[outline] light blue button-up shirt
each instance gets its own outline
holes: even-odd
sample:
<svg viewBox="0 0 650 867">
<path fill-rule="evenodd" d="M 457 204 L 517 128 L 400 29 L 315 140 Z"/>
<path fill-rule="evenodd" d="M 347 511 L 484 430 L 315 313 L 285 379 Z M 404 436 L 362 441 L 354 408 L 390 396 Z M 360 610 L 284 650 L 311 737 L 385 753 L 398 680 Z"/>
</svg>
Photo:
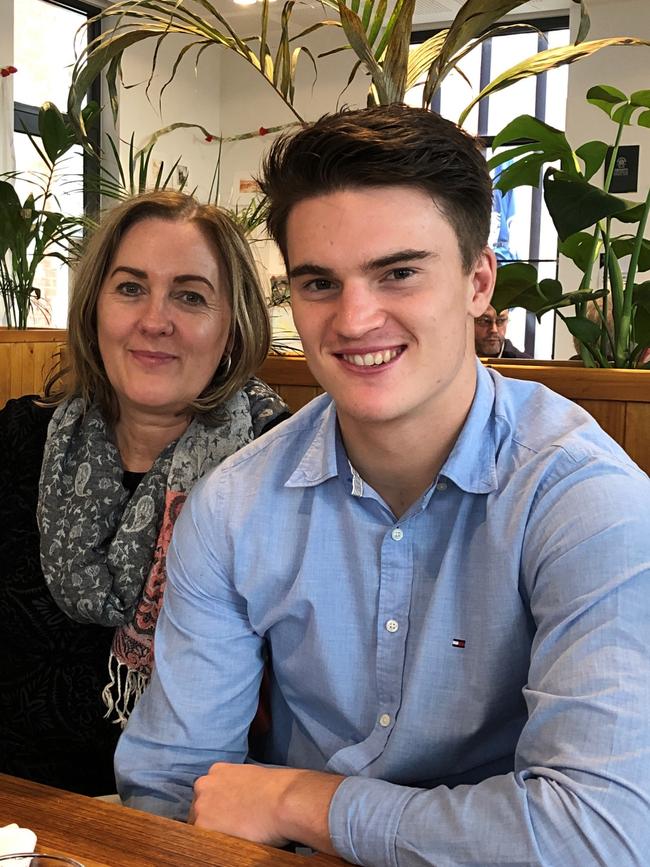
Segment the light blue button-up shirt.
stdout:
<svg viewBox="0 0 650 867">
<path fill-rule="evenodd" d="M 356 864 L 403 867 L 426 865 L 545 865 L 551 867 L 648 864 L 650 834 L 650 481 L 584 411 L 537 384 L 507 379 L 478 365 L 477 392 L 462 432 L 434 484 L 398 521 L 383 500 L 350 467 L 337 431 L 335 406 L 323 395 L 287 422 L 232 457 L 195 487 L 177 523 L 168 559 L 169 580 L 156 635 L 154 678 L 119 743 L 116 762 L 120 792 L 132 806 L 182 818 L 187 814 L 194 780 L 216 761 L 245 761 L 249 723 L 256 712 L 265 642 L 272 662 L 272 723 L 267 762 L 345 774 L 329 809 L 330 834 L 339 854 Z"/>
</svg>

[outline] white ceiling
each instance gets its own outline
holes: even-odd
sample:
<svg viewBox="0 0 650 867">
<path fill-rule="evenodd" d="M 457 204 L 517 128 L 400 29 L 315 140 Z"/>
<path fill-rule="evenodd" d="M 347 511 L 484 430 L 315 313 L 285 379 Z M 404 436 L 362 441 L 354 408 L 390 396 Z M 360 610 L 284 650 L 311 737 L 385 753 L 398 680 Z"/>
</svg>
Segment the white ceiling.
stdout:
<svg viewBox="0 0 650 867">
<path fill-rule="evenodd" d="M 465 0 L 417 0 L 413 23 L 417 28 L 422 29 L 431 26 L 448 24 L 454 17 Z M 257 32 L 260 14 L 260 5 L 246 6 L 238 6 L 231 0 L 218 0 L 218 8 L 235 27 L 251 27 L 251 32 Z M 334 17 L 334 13 L 315 0 L 298 0 L 291 15 L 294 26 L 305 26 L 328 17 Z M 512 14 L 514 18 L 542 16 L 557 13 L 566 13 L 570 4 L 570 0 L 530 0 Z M 277 0 L 271 5 L 272 17 L 278 20 L 283 5 L 282 0 Z"/>
</svg>

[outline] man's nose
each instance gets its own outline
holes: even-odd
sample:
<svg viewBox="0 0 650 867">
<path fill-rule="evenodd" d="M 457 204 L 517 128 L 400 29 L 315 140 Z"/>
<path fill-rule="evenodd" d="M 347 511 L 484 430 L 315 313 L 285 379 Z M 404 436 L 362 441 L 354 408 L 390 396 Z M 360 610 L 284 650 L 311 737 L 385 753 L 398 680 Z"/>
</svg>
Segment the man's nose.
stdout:
<svg viewBox="0 0 650 867">
<path fill-rule="evenodd" d="M 496 320 L 490 320 L 489 323 L 489 332 L 492 333 L 497 332 L 498 334 L 498 328 Z"/>
<path fill-rule="evenodd" d="M 385 323 L 386 317 L 376 293 L 364 281 L 356 280 L 345 285 L 340 292 L 333 324 L 338 334 L 351 339 L 361 337 L 368 332 L 380 327 Z"/>
</svg>

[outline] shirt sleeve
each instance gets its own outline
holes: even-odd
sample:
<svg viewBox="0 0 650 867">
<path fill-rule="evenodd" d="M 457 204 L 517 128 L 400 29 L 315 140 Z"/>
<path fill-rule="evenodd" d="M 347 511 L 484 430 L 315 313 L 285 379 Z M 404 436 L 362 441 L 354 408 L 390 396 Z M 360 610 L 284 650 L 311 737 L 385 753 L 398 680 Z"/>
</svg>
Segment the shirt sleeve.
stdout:
<svg viewBox="0 0 650 867">
<path fill-rule="evenodd" d="M 329 823 L 331 838 L 339 853 L 351 863 L 387 867 L 522 865 L 647 865 L 650 836 L 650 528 L 648 513 L 650 486 L 646 475 L 622 463 L 595 461 L 564 468 L 540 492 L 531 513 L 521 555 L 521 594 L 530 607 L 533 636 L 528 682 L 523 692 L 529 715 L 518 742 L 512 772 L 471 785 L 417 789 L 359 777 L 349 777 L 339 787 L 330 806 Z M 504 557 L 516 555 L 504 542 Z"/>
<path fill-rule="evenodd" d="M 118 791 L 128 806 L 182 820 L 186 819 L 196 778 L 206 773 L 214 761 L 243 762 L 246 758 L 248 728 L 257 708 L 262 668 L 262 641 L 249 624 L 245 604 L 228 579 L 231 550 L 225 534 L 215 522 L 210 505 L 218 495 L 211 486 L 213 479 L 209 476 L 195 487 L 177 522 L 167 558 L 168 576 L 162 610 L 157 624 L 154 649 L 155 665 L 151 683 L 134 709 L 116 750 L 115 765 Z"/>
</svg>

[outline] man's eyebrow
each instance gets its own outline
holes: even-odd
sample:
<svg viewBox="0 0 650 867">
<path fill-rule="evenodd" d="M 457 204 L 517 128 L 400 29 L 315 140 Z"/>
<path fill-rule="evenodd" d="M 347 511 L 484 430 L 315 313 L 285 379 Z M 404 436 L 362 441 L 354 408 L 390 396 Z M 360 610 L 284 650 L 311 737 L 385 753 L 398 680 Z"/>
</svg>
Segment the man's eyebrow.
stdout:
<svg viewBox="0 0 650 867">
<path fill-rule="evenodd" d="M 369 260 L 361 265 L 363 272 L 368 272 L 400 263 L 406 263 L 410 261 L 420 261 L 429 258 L 438 258 L 436 251 L 407 249 L 394 252 L 378 258 Z M 288 276 L 292 278 L 303 276 L 317 276 L 329 278 L 334 276 L 334 271 L 326 267 L 310 263 L 305 263 L 290 270 Z"/>
<path fill-rule="evenodd" d="M 362 267 L 364 271 L 370 271 L 404 262 L 413 261 L 415 260 L 420 261 L 429 258 L 438 258 L 438 254 L 434 251 L 430 250 L 423 250 L 408 249 L 399 251 L 374 259 L 367 261 Z"/>
<path fill-rule="evenodd" d="M 288 278 L 294 278 L 302 276 L 312 276 L 331 277 L 335 274 L 331 269 L 311 263 L 304 263 L 291 269 L 288 274 Z"/>
<path fill-rule="evenodd" d="M 214 286 L 205 276 L 194 274 L 181 274 L 174 277 L 173 282 L 182 284 L 190 282 L 202 282 L 214 291 Z M 127 265 L 119 265 L 113 269 L 110 276 L 112 277 L 119 272 L 123 272 L 132 275 L 141 279 L 146 279 L 148 276 L 147 272 Z"/>
</svg>

